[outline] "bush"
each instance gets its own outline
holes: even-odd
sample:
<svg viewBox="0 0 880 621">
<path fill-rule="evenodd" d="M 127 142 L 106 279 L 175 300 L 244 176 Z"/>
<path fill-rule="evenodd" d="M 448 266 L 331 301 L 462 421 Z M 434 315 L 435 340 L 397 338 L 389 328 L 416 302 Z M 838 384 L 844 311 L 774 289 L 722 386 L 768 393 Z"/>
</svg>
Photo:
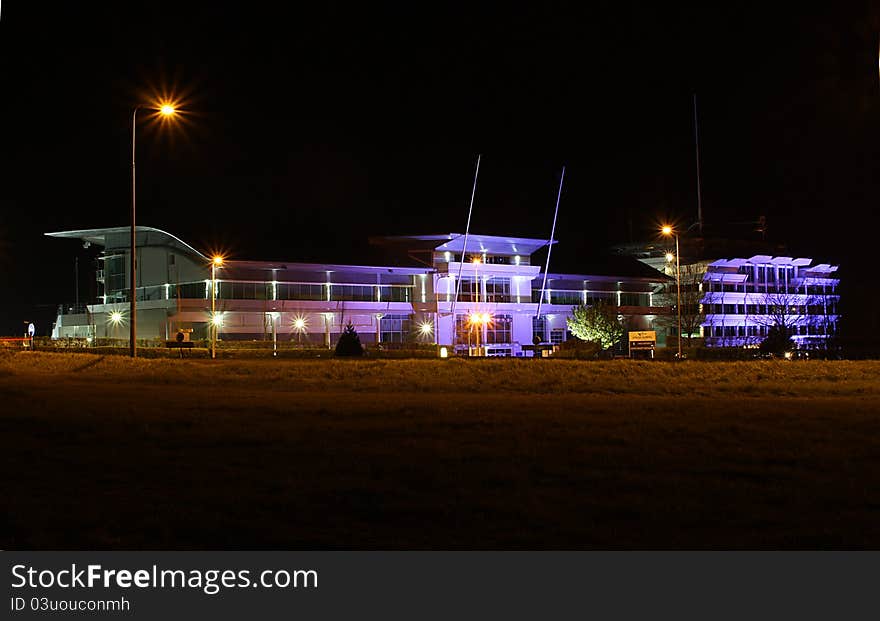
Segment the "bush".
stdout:
<svg viewBox="0 0 880 621">
<path fill-rule="evenodd" d="M 559 349 L 552 356 L 556 358 L 586 360 L 591 359 L 596 359 L 601 351 L 601 347 L 598 343 L 591 341 L 583 341 L 576 338 L 567 340 L 559 345 Z"/>
<path fill-rule="evenodd" d="M 335 356 L 362 356 L 364 351 L 354 326 L 349 321 L 339 339 L 335 351 Z"/>
<path fill-rule="evenodd" d="M 760 345 L 760 351 L 763 353 L 776 354 L 778 355 L 795 349 L 795 344 L 792 338 L 790 330 L 783 326 L 772 326 L 768 331 L 768 335 Z"/>
</svg>

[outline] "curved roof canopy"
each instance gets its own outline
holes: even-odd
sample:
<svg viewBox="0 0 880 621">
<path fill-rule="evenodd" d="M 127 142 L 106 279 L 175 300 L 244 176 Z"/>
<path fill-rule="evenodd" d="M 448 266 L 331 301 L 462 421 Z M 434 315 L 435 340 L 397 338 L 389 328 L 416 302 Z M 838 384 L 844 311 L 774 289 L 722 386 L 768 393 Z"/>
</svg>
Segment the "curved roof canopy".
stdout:
<svg viewBox="0 0 880 621">
<path fill-rule="evenodd" d="M 130 236 L 131 226 L 109 228 L 77 230 L 45 233 L 45 235 L 58 238 L 77 239 L 107 248 L 108 250 L 117 249 L 127 249 L 130 245 Z M 170 233 L 152 227 L 136 226 L 136 243 L 139 247 L 148 246 L 169 246 L 207 261 L 207 257 L 200 252 Z"/>
</svg>

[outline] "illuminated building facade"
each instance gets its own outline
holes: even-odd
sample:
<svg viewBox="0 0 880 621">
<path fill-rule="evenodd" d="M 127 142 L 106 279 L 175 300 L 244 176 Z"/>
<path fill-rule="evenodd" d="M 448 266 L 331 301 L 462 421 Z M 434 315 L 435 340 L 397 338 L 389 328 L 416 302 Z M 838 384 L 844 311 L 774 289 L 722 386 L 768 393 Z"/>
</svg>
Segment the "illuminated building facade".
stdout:
<svg viewBox="0 0 880 621">
<path fill-rule="evenodd" d="M 709 263 L 703 281 L 704 333 L 706 346 L 727 347 L 757 346 L 773 328 L 783 329 L 791 335 L 799 349 L 824 349 L 830 338 L 837 334 L 839 316 L 838 267 L 827 264 L 811 265 L 812 259 L 756 255 L 746 259 L 722 259 Z"/>
<path fill-rule="evenodd" d="M 206 338 L 210 321 L 212 296 L 216 296 L 214 320 L 221 340 L 274 340 L 332 347 L 347 323 L 352 322 L 363 343 L 399 348 L 411 342 L 443 345 L 460 352 L 479 346 L 483 355 L 520 356 L 537 335 L 541 343 L 560 343 L 569 337 L 566 322 L 573 306 L 602 300 L 616 307 L 632 331 L 650 329 L 659 309 L 653 306 L 653 295 L 662 287 L 666 277 L 568 274 L 548 274 L 541 309 L 537 316 L 544 277 L 540 265 L 532 265 L 532 255 L 547 245 L 547 240 L 494 236 L 470 235 L 465 249 L 463 234 L 372 238 L 370 242 L 393 260 L 381 266 L 226 260 L 211 279 L 211 258 L 167 232 L 148 227 L 137 227 L 138 337 L 147 340 L 170 340 L 180 328 L 192 331 L 192 339 Z M 126 319 L 129 289 L 129 227 L 48 233 L 54 237 L 80 240 L 103 248 L 97 273 L 100 298 L 78 313 L 59 313 L 52 336 L 57 337 L 127 338 Z"/>
</svg>

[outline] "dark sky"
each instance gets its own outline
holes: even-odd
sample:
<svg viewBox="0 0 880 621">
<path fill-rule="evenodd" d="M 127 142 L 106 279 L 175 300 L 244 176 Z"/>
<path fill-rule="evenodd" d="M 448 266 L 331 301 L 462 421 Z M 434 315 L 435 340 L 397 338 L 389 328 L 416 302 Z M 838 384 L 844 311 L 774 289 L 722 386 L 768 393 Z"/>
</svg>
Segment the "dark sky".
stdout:
<svg viewBox="0 0 880 621">
<path fill-rule="evenodd" d="M 3 299 L 0 333 L 18 332 L 22 319 L 50 317 L 55 304 L 73 301 L 73 257 L 81 257 L 81 299 L 88 298 L 91 252 L 74 243 L 43 238 L 46 231 L 128 224 L 131 109 L 154 93 L 173 92 L 185 99 L 186 124 L 167 132 L 145 122 L 138 126 L 138 223 L 166 229 L 202 249 L 222 248 L 237 258 L 360 261 L 368 235 L 463 231 L 476 153 L 483 155 L 472 230 L 488 234 L 548 237 L 560 166 L 568 166 L 560 214 L 556 270 L 577 270 L 582 257 L 596 255 L 615 242 L 648 238 L 661 218 L 691 224 L 696 212 L 692 94 L 699 98 L 705 220 L 718 226 L 767 216 L 771 238 L 789 244 L 793 253 L 841 263 L 856 300 L 866 300 L 872 248 L 880 223 L 880 90 L 877 55 L 880 11 L 869 3 L 824 3 L 826 8 L 807 8 L 807 3 L 763 3 L 743 8 L 742 3 L 530 3 L 531 8 L 479 7 L 474 3 L 320 4 L 321 9 L 278 9 L 281 3 L 4 2 L 0 28 L 0 250 Z"/>
</svg>

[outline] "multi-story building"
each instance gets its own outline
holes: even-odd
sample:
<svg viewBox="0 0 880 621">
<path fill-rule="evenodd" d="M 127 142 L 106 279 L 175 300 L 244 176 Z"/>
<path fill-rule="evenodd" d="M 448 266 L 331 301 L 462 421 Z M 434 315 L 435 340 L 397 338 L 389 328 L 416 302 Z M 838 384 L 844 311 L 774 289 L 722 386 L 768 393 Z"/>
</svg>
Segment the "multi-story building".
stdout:
<svg viewBox="0 0 880 621">
<path fill-rule="evenodd" d="M 830 337 L 837 335 L 839 295 L 838 291 L 839 279 L 835 277 L 838 267 L 827 264 L 811 265 L 812 259 L 755 255 L 750 258 L 720 259 L 709 264 L 703 280 L 704 335 L 707 346 L 757 346 L 773 328 L 786 330 L 800 349 L 824 349 Z"/>
<path fill-rule="evenodd" d="M 179 329 L 193 330 L 193 338 L 206 338 L 209 324 L 217 325 L 220 339 L 291 340 L 314 345 L 333 346 L 347 323 L 352 323 L 365 344 L 433 343 L 463 351 L 479 346 L 482 354 L 520 356 L 536 337 L 543 343 L 560 343 L 568 338 L 566 319 L 575 305 L 603 300 L 616 307 L 632 330 L 652 329 L 653 318 L 664 310 L 653 306 L 653 296 L 662 286 L 666 277 L 549 273 L 545 279 L 540 266 L 531 264 L 532 255 L 547 245 L 547 240 L 470 234 L 465 249 L 465 235 L 457 234 L 372 238 L 371 242 L 393 258 L 385 265 L 353 265 L 255 261 L 227 259 L 212 272 L 212 259 L 169 233 L 149 227 L 137 227 L 137 322 L 139 339 L 171 339 Z M 97 273 L 100 298 L 78 313 L 59 313 L 52 335 L 58 337 L 126 338 L 130 270 L 130 227 L 47 233 L 52 237 L 82 240 L 103 248 Z"/>
</svg>

